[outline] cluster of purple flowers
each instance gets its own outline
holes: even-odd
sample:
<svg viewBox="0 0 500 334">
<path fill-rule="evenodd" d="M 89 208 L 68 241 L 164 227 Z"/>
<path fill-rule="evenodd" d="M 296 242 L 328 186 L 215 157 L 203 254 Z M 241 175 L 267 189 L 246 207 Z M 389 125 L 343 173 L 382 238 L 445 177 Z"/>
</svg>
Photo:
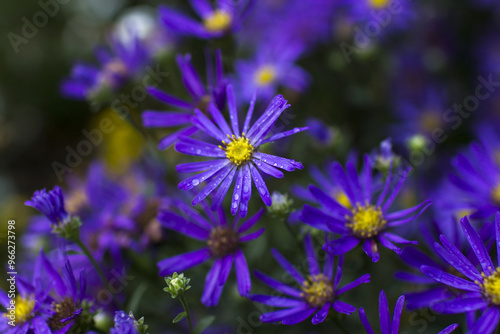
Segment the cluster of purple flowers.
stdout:
<svg viewBox="0 0 500 334">
<path fill-rule="evenodd" d="M 302 326 L 329 323 L 345 331 L 345 323 L 373 334 L 370 305 L 378 294 L 380 330 L 384 334 L 399 333 L 403 311 L 429 308 L 437 314 L 467 314 L 460 326 L 474 334 L 495 333 L 500 324 L 500 138 L 494 121 L 481 123 L 470 131 L 476 140 L 458 152 L 434 155 L 437 140 L 449 130 L 448 91 L 430 72 L 439 71 L 435 53 L 425 61 L 412 47 L 398 53 L 393 77 L 387 79 L 396 96 L 390 103 L 397 124 L 386 127 L 395 140 L 385 139 L 371 152 L 363 154 L 349 146 L 344 160 L 339 149 L 349 138 L 316 118 L 309 118 L 305 126 L 293 127 L 286 116 L 303 116 L 320 104 L 303 104 L 300 99 L 315 88 L 315 61 L 306 61 L 335 38 L 371 38 L 366 47 L 352 46 L 367 58 L 381 51 L 376 49 L 398 34 L 424 34 L 410 30 L 420 6 L 409 1 L 384 0 L 340 1 L 316 0 L 309 1 L 191 0 L 187 6 L 160 5 L 157 23 L 145 35 L 133 26 L 126 27 L 126 39 L 116 30 L 110 36 L 109 47 L 96 50 L 99 66 L 78 62 L 60 88 L 65 97 L 104 103 L 143 74 L 148 66 L 163 59 L 170 64 L 168 83 L 141 86 L 152 104 L 129 119 L 140 130 L 154 129 L 147 141 L 153 147 L 124 172 L 114 174 L 102 160 L 91 162 L 83 179 L 74 176 L 65 187 L 36 191 L 26 204 L 43 214 L 32 218 L 22 237 L 37 250 L 56 245 L 48 255 L 42 250 L 17 280 L 16 309 L 10 313 L 11 296 L 0 290 L 0 302 L 7 311 L 0 318 L 0 332 L 10 334 L 80 333 L 145 334 L 148 327 L 131 313 L 151 297 L 163 301 L 141 309 L 160 323 L 154 330 L 165 332 L 171 321 L 158 320 L 179 311 L 158 295 L 157 276 L 164 277 L 173 298 L 179 298 L 184 311 L 173 317 L 175 324 L 187 318 L 192 333 L 192 318 L 202 327 L 214 320 L 200 317 L 200 306 L 192 317 L 185 296 L 191 294 L 207 308 L 226 304 L 224 298 L 258 303 L 260 322 Z M 407 266 L 407 270 L 394 273 L 400 291 L 385 281 L 383 289 L 374 289 L 375 273 L 392 260 Z M 130 284 L 121 276 L 119 287 L 113 286 L 117 270 L 143 275 L 140 283 Z M 281 267 L 271 272 L 280 280 L 258 270 L 268 263 L 269 253 Z M 440 334 L 452 333 L 460 325 L 444 318 Z M 322 159 L 303 142 L 312 137 L 326 158 Z M 306 257 L 302 265 L 283 254 L 286 250 Z M 338 70 L 337 53 L 329 51 L 330 70 Z M 426 169 L 415 157 L 433 157 L 433 167 Z M 490 56 L 485 67 L 497 73 L 498 60 Z M 273 293 L 260 292 L 254 277 L 272 289 Z M 452 49 L 443 47 L 439 54 L 444 64 Z M 204 59 L 206 72 L 202 80 L 196 65 Z M 386 293 L 396 301 L 392 318 Z M 204 52 L 184 49 L 204 42 Z M 422 47 L 429 50 L 433 42 L 421 37 Z M 412 81 L 400 73 L 402 68 L 411 70 Z M 362 100 L 377 99 L 351 91 Z M 288 188 L 292 174 L 301 179 Z M 361 128 L 371 132 L 371 118 Z M 497 251 L 498 262 L 492 261 L 492 249 Z M 288 239 L 280 233 L 285 229 L 292 234 Z M 482 49 L 494 48 L 490 39 Z M 102 290 L 112 292 L 103 301 Z M 276 240 L 289 240 L 281 244 L 270 246 Z M 348 299 L 357 294 L 371 298 Z M 304 244 L 304 253 L 293 243 Z M 235 281 L 229 279 L 234 265 Z M 494 7 L 488 0 L 481 7 Z M 157 162 L 166 157 L 168 165 Z M 166 310 L 153 310 L 158 304 Z M 315 163 L 325 163 L 322 170 Z"/>
</svg>

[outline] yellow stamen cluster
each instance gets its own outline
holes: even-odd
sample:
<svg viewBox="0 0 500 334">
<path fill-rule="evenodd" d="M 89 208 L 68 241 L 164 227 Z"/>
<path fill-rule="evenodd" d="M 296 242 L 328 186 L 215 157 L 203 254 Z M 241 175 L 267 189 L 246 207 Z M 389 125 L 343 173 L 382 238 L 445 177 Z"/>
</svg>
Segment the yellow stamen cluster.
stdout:
<svg viewBox="0 0 500 334">
<path fill-rule="evenodd" d="M 488 300 L 491 303 L 495 305 L 500 305 L 500 268 L 497 268 L 493 274 L 487 277 L 484 273 L 481 274 L 483 278 L 483 283 L 478 282 L 480 281 L 475 281 L 475 283 L 480 285 L 482 294 L 484 298 Z"/>
<path fill-rule="evenodd" d="M 266 86 L 272 83 L 276 78 L 276 72 L 273 66 L 267 65 L 265 65 L 258 69 L 255 73 L 254 77 L 255 83 L 259 86 Z"/>
<path fill-rule="evenodd" d="M 321 307 L 327 303 L 333 301 L 335 296 L 334 292 L 333 285 L 330 279 L 322 274 L 312 276 L 308 276 L 307 280 L 303 283 L 301 288 L 302 292 L 302 296 L 311 306 L 316 307 Z"/>
<path fill-rule="evenodd" d="M 363 238 L 368 238 L 372 237 L 376 235 L 383 229 L 387 222 L 384 218 L 380 207 L 376 207 L 372 205 L 367 204 L 362 207 L 358 202 L 357 205 L 352 211 L 352 216 L 345 217 L 350 220 L 346 225 L 351 230 L 352 234 L 358 237 Z"/>
<path fill-rule="evenodd" d="M 473 210 L 471 209 L 465 209 L 466 208 L 462 209 L 456 210 L 454 215 L 458 223 L 459 222 L 461 221 L 459 220 L 465 216 L 470 216 L 473 212 Z"/>
<path fill-rule="evenodd" d="M 218 9 L 213 12 L 213 14 L 204 19 L 204 25 L 207 30 L 211 32 L 221 32 L 227 30 L 231 26 L 232 22 L 232 16 L 226 11 Z"/>
<path fill-rule="evenodd" d="M 352 208 L 352 205 L 348 197 L 344 192 L 340 190 L 341 191 L 336 190 L 338 191 L 334 191 L 333 196 L 338 203 L 347 208 L 350 209 Z"/>
<path fill-rule="evenodd" d="M 225 145 L 225 148 L 219 145 L 220 148 L 226 152 L 226 156 L 230 161 L 239 166 L 245 163 L 250 160 L 252 154 L 254 149 L 243 132 L 242 137 L 237 137 L 233 134 L 232 136 L 228 135 L 226 136 L 231 140 L 227 143 L 224 141 L 221 142 Z"/>
<path fill-rule="evenodd" d="M 15 301 L 15 318 L 16 324 L 21 324 L 27 321 L 28 320 L 33 316 L 32 312 L 36 301 L 31 298 L 32 297 L 24 298 L 19 295 L 17 295 Z M 9 313 L 5 313 L 4 316 L 7 317 Z"/>
<path fill-rule="evenodd" d="M 390 0 L 369 0 L 369 2 L 370 6 L 374 8 L 379 9 L 387 7 L 390 3 Z"/>
<path fill-rule="evenodd" d="M 495 204 L 500 205 L 500 183 L 498 183 L 495 187 L 492 192 L 492 198 Z"/>
</svg>

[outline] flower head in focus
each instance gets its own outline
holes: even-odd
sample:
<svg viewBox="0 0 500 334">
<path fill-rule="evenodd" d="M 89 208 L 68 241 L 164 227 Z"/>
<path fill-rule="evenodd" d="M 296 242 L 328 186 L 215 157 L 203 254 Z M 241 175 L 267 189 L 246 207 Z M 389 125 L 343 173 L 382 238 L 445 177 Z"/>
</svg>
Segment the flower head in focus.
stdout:
<svg viewBox="0 0 500 334">
<path fill-rule="evenodd" d="M 209 105 L 208 110 L 214 121 L 209 120 L 200 110 L 196 109 L 193 124 L 205 133 L 216 140 L 215 144 L 181 136 L 175 147 L 178 152 L 190 155 L 209 157 L 218 159 L 177 165 L 176 170 L 181 173 L 202 172 L 179 183 L 178 188 L 184 190 L 190 190 L 206 180 L 207 184 L 194 198 L 191 204 L 196 205 L 219 187 L 212 201 L 212 211 L 220 207 L 235 177 L 236 181 L 231 203 L 231 212 L 234 216 L 239 209 L 241 217 L 245 217 L 247 213 L 252 190 L 252 179 L 264 203 L 269 207 L 272 203 L 271 197 L 260 172 L 279 178 L 284 176 L 280 169 L 291 171 L 304 168 L 300 162 L 260 152 L 259 147 L 264 144 L 295 134 L 308 128 L 299 128 L 274 134 L 268 137 L 279 117 L 289 106 L 284 98 L 280 94 L 275 97 L 261 116 L 250 126 L 255 100 L 251 103 L 242 128 L 240 126 L 232 86 L 228 84 L 227 91 L 230 122 L 231 128 L 222 115 L 221 111 L 213 104 Z"/>
<path fill-rule="evenodd" d="M 48 220 L 54 225 L 58 225 L 66 223 L 70 218 L 69 214 L 66 211 L 65 207 L 64 198 L 61 188 L 56 185 L 52 190 L 48 192 L 44 189 L 35 192 L 31 200 L 25 202 L 25 205 L 30 206 L 34 208 L 47 217 Z"/>
<path fill-rule="evenodd" d="M 325 244 L 324 249 L 334 255 L 340 255 L 348 252 L 361 243 L 364 251 L 376 263 L 380 257 L 378 250 L 377 241 L 383 246 L 400 254 L 402 250 L 391 242 L 416 245 L 417 241 L 410 241 L 388 231 L 391 228 L 405 224 L 415 219 L 430 205 L 430 201 L 425 201 L 413 207 L 394 212 L 388 212 L 397 196 L 405 180 L 409 170 L 403 170 L 402 175 L 393 175 L 394 169 L 390 168 L 382 190 L 377 199 L 374 198 L 375 189 L 372 176 L 372 163 L 367 155 L 365 156 L 363 168 L 359 176 L 352 162 L 347 163 L 346 172 L 338 162 L 331 164 L 329 172 L 338 183 L 347 197 L 348 201 L 342 203 L 337 199 L 314 185 L 309 186 L 310 194 L 322 205 L 319 209 L 305 203 L 300 220 L 316 228 L 341 235 L 341 237 Z"/>
</svg>

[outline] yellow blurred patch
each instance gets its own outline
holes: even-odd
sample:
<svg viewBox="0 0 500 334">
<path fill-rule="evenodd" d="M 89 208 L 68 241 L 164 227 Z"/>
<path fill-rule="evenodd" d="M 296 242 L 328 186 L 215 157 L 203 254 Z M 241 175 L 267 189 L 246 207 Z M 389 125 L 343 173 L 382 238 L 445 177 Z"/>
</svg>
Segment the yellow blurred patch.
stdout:
<svg viewBox="0 0 500 334">
<path fill-rule="evenodd" d="M 132 164 L 140 158 L 144 150 L 145 144 L 145 140 L 142 134 L 131 124 L 127 121 L 122 119 L 114 112 L 110 108 L 100 113 L 98 118 L 94 121 L 97 123 L 104 118 L 110 119 L 115 127 L 112 132 L 104 136 L 104 144 L 100 153 L 102 155 L 107 166 L 110 171 L 120 174 L 128 170 Z"/>
</svg>

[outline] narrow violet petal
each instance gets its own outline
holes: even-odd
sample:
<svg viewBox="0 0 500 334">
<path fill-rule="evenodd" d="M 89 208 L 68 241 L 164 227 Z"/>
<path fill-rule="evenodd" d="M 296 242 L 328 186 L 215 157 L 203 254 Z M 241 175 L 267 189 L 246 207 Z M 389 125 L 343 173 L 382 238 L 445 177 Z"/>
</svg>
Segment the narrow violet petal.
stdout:
<svg viewBox="0 0 500 334">
<path fill-rule="evenodd" d="M 399 329 L 402 311 L 405 300 L 405 296 L 403 295 L 398 298 L 398 299 L 395 306 L 394 311 L 392 322 L 391 330 L 391 334 L 397 334 L 399 333 Z"/>
<path fill-rule="evenodd" d="M 231 171 L 234 167 L 230 164 L 228 164 L 222 168 L 219 173 L 217 173 L 211 181 L 195 196 L 192 201 L 192 205 L 196 205 L 206 198 L 209 194 L 213 191 L 221 184 Z"/>
<path fill-rule="evenodd" d="M 349 315 L 356 311 L 356 309 L 355 307 L 351 305 L 346 303 L 339 300 L 335 300 L 332 305 L 332 306 L 337 312 L 342 313 Z"/>
<path fill-rule="evenodd" d="M 277 250 L 273 248 L 271 251 L 272 254 L 276 260 L 281 266 L 284 269 L 298 282 L 296 283 L 302 284 L 305 280 L 304 278 L 292 264 L 281 255 Z"/>
<path fill-rule="evenodd" d="M 497 328 L 500 318 L 500 309 L 497 307 L 490 307 L 487 311 L 483 313 L 479 319 L 476 322 L 470 333 L 473 334 L 493 334 Z"/>
<path fill-rule="evenodd" d="M 239 248 L 235 255 L 235 264 L 237 283 L 239 294 L 244 297 L 248 295 L 250 291 L 251 287 L 251 282 L 250 275 L 247 263 L 244 255 Z"/>
<path fill-rule="evenodd" d="M 290 136 L 303 131 L 309 130 L 309 127 L 307 127 L 297 128 L 299 127 L 283 132 L 275 134 L 264 140 L 259 143 L 259 145 L 263 145 L 267 143 L 271 142 Z"/>
<path fill-rule="evenodd" d="M 384 291 L 382 290 L 381 289 L 379 296 L 379 312 L 380 324 L 381 332 L 384 333 L 390 333 L 391 322 L 390 318 L 388 302 Z"/>
<path fill-rule="evenodd" d="M 227 85 L 226 90 L 228 105 L 229 112 L 231 124 L 233 131 L 234 134 L 239 137 L 240 136 L 238 120 L 238 115 L 236 105 L 236 100 L 234 94 L 232 85 Z"/>
<path fill-rule="evenodd" d="M 355 247 L 360 243 L 360 239 L 357 238 L 353 236 L 344 236 L 340 238 L 332 241 L 331 241 L 323 246 L 323 249 L 328 252 L 334 255 L 338 255 L 347 253 Z"/>
<path fill-rule="evenodd" d="M 240 217 L 242 218 L 246 217 L 248 210 L 248 204 L 251 197 L 252 189 L 252 176 L 250 170 L 249 164 L 245 164 L 242 169 L 243 171 L 243 175 L 242 190 L 240 206 Z"/>
<path fill-rule="evenodd" d="M 253 166 L 253 164 L 249 165 L 254 182 L 255 185 L 262 200 L 266 206 L 271 206 L 272 203 L 271 196 L 265 183 L 261 175 L 258 171 L 256 167 Z"/>
<path fill-rule="evenodd" d="M 461 221 L 462 228 L 470 245 L 483 269 L 484 273 L 488 276 L 492 274 L 494 268 L 495 268 L 483 242 L 476 231 L 471 225 L 465 216 Z"/>
<path fill-rule="evenodd" d="M 421 269 L 422 272 L 429 277 L 439 282 L 461 290 L 477 292 L 481 291 L 478 285 L 466 280 L 447 273 L 435 268 L 427 266 L 422 266 Z"/>
<path fill-rule="evenodd" d="M 366 314 L 363 308 L 361 306 L 359 309 L 359 316 L 360 320 L 364 327 L 367 333 L 368 334 L 374 334 L 374 332 L 366 316 Z"/>
<path fill-rule="evenodd" d="M 299 323 L 305 320 L 315 313 L 318 309 L 316 308 L 310 308 L 298 313 L 294 314 L 287 317 L 282 320 L 282 324 L 287 325 L 294 325 Z"/>
<path fill-rule="evenodd" d="M 239 233 L 237 234 L 243 233 L 247 231 L 255 225 L 259 220 L 262 216 L 266 209 L 262 208 L 256 214 L 250 218 L 238 228 L 237 232 Z"/>
<path fill-rule="evenodd" d="M 301 291 L 298 290 L 285 284 L 274 279 L 258 271 L 255 271 L 255 276 L 263 282 L 271 287 L 277 291 L 278 291 L 289 296 L 302 299 L 302 295 Z"/>
<path fill-rule="evenodd" d="M 227 177 L 226 177 L 217 191 L 213 199 L 211 207 L 211 210 L 216 210 L 221 207 L 225 197 L 231 185 L 234 178 L 234 176 L 237 170 L 234 166 L 231 170 Z"/>
<path fill-rule="evenodd" d="M 241 201 L 241 197 L 243 186 L 243 178 L 244 172 L 243 168 L 239 168 L 239 171 L 237 179 L 235 185 L 231 202 L 231 214 L 234 215 L 237 213 Z"/>
<path fill-rule="evenodd" d="M 348 291 L 362 284 L 371 282 L 370 281 L 370 274 L 365 274 L 363 275 L 354 281 L 346 285 L 342 288 L 337 291 L 337 295 L 339 296 Z"/>
<path fill-rule="evenodd" d="M 165 276 L 174 272 L 180 272 L 199 264 L 208 260 L 211 256 L 210 250 L 207 247 L 202 249 L 198 250 L 187 253 L 182 254 L 159 261 L 157 265 L 160 271 L 160 275 Z"/>
<path fill-rule="evenodd" d="M 263 228 L 262 228 L 258 230 L 257 231 L 244 236 L 240 237 L 239 241 L 242 242 L 247 242 L 255 239 L 259 237 L 263 233 L 265 229 Z"/>
<path fill-rule="evenodd" d="M 326 318 L 328 316 L 329 310 L 331 306 L 331 303 L 325 303 L 327 304 L 323 305 L 321 309 L 316 313 L 312 319 L 312 323 L 315 325 L 322 323 Z"/>
</svg>

